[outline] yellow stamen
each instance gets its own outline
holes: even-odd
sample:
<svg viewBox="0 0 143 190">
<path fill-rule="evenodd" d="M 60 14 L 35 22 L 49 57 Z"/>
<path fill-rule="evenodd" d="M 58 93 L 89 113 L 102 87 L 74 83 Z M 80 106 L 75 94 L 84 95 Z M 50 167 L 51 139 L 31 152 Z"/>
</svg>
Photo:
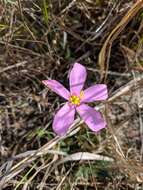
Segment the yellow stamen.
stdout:
<svg viewBox="0 0 143 190">
<path fill-rule="evenodd" d="M 68 101 L 74 105 L 79 106 L 82 98 L 84 97 L 84 95 L 83 91 L 81 91 L 79 96 L 75 95 L 71 95 L 69 99 L 70 100 Z"/>
<path fill-rule="evenodd" d="M 82 99 L 84 96 L 84 94 L 82 90 L 80 93 L 80 98 Z"/>
<path fill-rule="evenodd" d="M 74 105 L 80 105 L 80 98 L 78 96 L 74 95 L 72 95 L 71 97 L 70 95 L 69 101 Z"/>
</svg>

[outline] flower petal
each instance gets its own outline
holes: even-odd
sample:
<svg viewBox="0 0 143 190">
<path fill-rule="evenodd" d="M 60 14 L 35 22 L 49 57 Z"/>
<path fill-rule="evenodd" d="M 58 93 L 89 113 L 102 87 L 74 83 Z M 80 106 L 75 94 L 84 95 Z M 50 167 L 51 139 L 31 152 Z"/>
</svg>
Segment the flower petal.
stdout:
<svg viewBox="0 0 143 190">
<path fill-rule="evenodd" d="M 70 93 L 69 92 L 62 84 L 55 80 L 46 80 L 42 81 L 42 82 L 53 91 L 67 100 L 69 99 Z"/>
<path fill-rule="evenodd" d="M 82 102 L 91 102 L 101 100 L 106 100 L 108 97 L 107 85 L 103 84 L 98 84 L 93 86 L 92 86 L 83 91 L 83 95 Z"/>
<path fill-rule="evenodd" d="M 75 110 L 74 106 L 73 106 L 68 103 L 66 103 L 56 114 L 54 118 L 53 125 L 53 129 L 57 135 L 58 134 L 60 136 L 65 135 L 69 128 L 73 122 L 74 120 Z"/>
<path fill-rule="evenodd" d="M 86 79 L 87 74 L 86 72 L 86 68 L 82 65 L 78 63 L 75 63 L 70 73 L 69 79 L 70 85 L 70 90 L 72 94 L 74 94 L 79 95 L 81 90 L 82 90 L 83 87 Z"/>
<path fill-rule="evenodd" d="M 101 112 L 98 112 L 94 109 L 85 104 L 81 104 L 80 106 L 76 108 L 76 109 L 80 115 L 81 117 L 88 126 L 92 131 L 96 132 L 106 127 L 106 124 L 100 113 Z"/>
</svg>

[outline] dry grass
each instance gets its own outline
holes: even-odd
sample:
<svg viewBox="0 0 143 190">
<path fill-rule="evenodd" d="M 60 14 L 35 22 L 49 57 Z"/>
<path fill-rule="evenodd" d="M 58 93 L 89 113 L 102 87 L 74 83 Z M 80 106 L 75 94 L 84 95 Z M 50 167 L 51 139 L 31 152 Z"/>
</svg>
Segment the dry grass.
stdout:
<svg viewBox="0 0 143 190">
<path fill-rule="evenodd" d="M 126 189 L 137 190 L 143 189 L 142 183 L 143 179 L 143 83 L 143 10 L 143 0 L 132 1 L 82 0 L 40 0 L 29 1 L 23 0 L 2 0 L 0 6 L 0 159 L 0 189 L 5 190 L 37 190 L 90 190 L 95 189 L 100 190 L 104 189 L 109 190 L 113 189 L 122 190 Z M 51 128 L 52 120 L 56 110 L 62 105 L 62 100 L 43 86 L 40 82 L 44 79 L 49 78 L 57 79 L 67 87 L 68 85 L 68 71 L 72 66 L 74 61 L 79 61 L 88 68 L 88 82 L 87 86 L 95 82 L 99 83 L 104 81 L 108 86 L 110 98 L 106 101 L 98 104 L 92 104 L 102 112 L 108 124 L 108 128 L 97 134 L 92 133 L 79 118 L 75 122 L 71 131 L 64 138 L 56 137 Z"/>
</svg>

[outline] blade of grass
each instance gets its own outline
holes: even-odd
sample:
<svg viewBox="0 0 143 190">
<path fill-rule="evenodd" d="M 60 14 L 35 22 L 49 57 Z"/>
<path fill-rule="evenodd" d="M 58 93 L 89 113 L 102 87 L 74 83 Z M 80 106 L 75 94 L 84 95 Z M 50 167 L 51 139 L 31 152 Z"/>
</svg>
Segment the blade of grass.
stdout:
<svg viewBox="0 0 143 190">
<path fill-rule="evenodd" d="M 43 0 L 42 9 L 45 23 L 48 24 L 49 18 L 49 8 L 48 1 L 47 0 Z"/>
<path fill-rule="evenodd" d="M 109 65 L 109 61 L 111 50 L 112 44 L 113 42 L 123 30 L 125 27 L 129 22 L 138 12 L 142 7 L 143 9 L 143 0 L 138 0 L 131 8 L 118 24 L 112 31 L 109 35 L 104 43 L 99 55 L 98 61 L 99 67 L 100 65 L 101 75 L 101 80 L 106 80 L 107 76 L 107 73 Z"/>
</svg>

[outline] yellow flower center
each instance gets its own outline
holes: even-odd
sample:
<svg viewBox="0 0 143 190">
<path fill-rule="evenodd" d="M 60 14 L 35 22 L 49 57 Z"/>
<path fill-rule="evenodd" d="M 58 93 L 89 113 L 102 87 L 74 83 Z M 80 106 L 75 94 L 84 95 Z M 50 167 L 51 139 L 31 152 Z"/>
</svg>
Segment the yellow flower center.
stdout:
<svg viewBox="0 0 143 190">
<path fill-rule="evenodd" d="M 74 95 L 72 95 L 69 100 L 73 105 L 80 105 L 80 98 L 78 96 Z"/>
<path fill-rule="evenodd" d="M 79 106 L 80 104 L 81 99 L 83 96 L 83 91 L 81 91 L 80 96 L 75 95 L 71 95 L 69 99 L 70 102 L 74 105 Z"/>
</svg>

